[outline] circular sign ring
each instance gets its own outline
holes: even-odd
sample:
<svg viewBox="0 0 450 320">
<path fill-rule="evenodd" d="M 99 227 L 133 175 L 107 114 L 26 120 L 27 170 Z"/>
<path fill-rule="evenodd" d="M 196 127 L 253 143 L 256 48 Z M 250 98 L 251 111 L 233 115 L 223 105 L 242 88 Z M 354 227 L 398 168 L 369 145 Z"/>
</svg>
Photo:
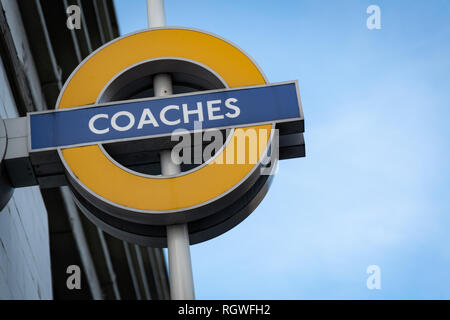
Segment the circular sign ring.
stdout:
<svg viewBox="0 0 450 320">
<path fill-rule="evenodd" d="M 153 214 L 181 212 L 212 202 L 236 188 L 251 175 L 261 160 L 270 140 L 270 134 L 273 124 L 242 128 L 245 130 L 268 131 L 267 139 L 258 147 L 258 163 L 230 164 L 220 164 L 213 162 L 189 174 L 177 177 L 157 178 L 146 177 L 121 169 L 105 156 L 98 145 L 61 149 L 59 153 L 68 172 L 83 188 L 108 204 L 139 214 L 146 213 Z M 142 61 L 167 56 L 196 61 L 213 70 L 222 77 L 229 87 L 235 87 L 257 85 L 266 83 L 264 75 L 252 59 L 235 46 L 216 36 L 198 30 L 179 28 L 159 28 L 144 31 L 125 36 L 110 42 L 93 53 L 75 70 L 66 83 L 57 102 L 57 109 L 75 107 L 94 103 L 110 80 L 123 70 Z M 229 151 L 227 145 L 222 151 L 226 155 Z"/>
</svg>

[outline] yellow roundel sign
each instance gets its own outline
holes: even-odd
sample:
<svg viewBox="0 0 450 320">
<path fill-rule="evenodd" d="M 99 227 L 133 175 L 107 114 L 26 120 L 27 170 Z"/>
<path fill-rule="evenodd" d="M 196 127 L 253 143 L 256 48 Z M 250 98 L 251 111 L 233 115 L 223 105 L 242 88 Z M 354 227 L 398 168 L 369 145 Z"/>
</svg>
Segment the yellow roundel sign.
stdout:
<svg viewBox="0 0 450 320">
<path fill-rule="evenodd" d="M 244 127 L 241 131 L 252 130 L 258 134 L 262 130 L 268 132 L 258 145 L 256 162 L 223 161 L 240 153 L 248 153 L 250 146 L 246 145 L 237 150 L 234 141 L 237 137 L 236 131 L 232 131 L 222 149 L 204 164 L 175 176 L 165 176 L 145 174 L 127 168 L 111 157 L 102 145 L 93 145 L 58 149 L 70 183 L 79 204 L 92 219 L 109 231 L 123 238 L 137 242 L 165 245 L 165 235 L 158 226 L 176 223 L 191 223 L 193 242 L 203 241 L 227 230 L 248 215 L 262 198 L 267 188 L 269 178 L 260 175 L 261 162 L 270 143 L 272 124 Z M 157 68 L 153 71 L 151 63 L 155 61 L 175 61 L 196 67 L 181 70 L 180 76 L 196 82 L 195 74 L 189 75 L 190 70 L 201 69 L 216 78 L 223 86 L 228 88 L 267 84 L 264 75 L 251 58 L 234 45 L 214 35 L 196 30 L 180 28 L 158 28 L 127 35 L 110 42 L 93 53 L 76 69 L 67 81 L 57 102 L 57 109 L 71 108 L 98 103 L 105 99 L 114 99 L 114 94 L 109 94 L 110 98 L 105 98 L 105 92 L 117 85 L 116 79 L 127 82 L 126 73 L 134 69 L 146 70 L 148 74 L 179 71 L 170 69 L 171 63 L 152 64 Z M 236 213 L 241 213 L 241 218 L 233 218 Z M 149 68 L 141 67 L 150 62 Z"/>
</svg>

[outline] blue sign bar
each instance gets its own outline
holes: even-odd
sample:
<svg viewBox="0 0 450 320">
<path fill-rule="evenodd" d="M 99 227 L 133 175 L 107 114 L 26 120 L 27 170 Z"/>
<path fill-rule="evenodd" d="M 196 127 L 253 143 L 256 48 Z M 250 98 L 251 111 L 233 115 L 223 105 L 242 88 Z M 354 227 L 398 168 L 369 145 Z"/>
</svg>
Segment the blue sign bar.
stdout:
<svg viewBox="0 0 450 320">
<path fill-rule="evenodd" d="M 32 151 L 43 149 L 84 145 L 139 138 L 171 135 L 176 129 L 195 130 L 194 122 L 200 122 L 203 130 L 216 128 L 239 127 L 265 123 L 304 120 L 299 99 L 297 83 L 294 82 L 200 92 L 178 95 L 165 98 L 152 98 L 114 103 L 56 110 L 51 112 L 37 113 L 29 113 L 31 147 Z"/>
</svg>

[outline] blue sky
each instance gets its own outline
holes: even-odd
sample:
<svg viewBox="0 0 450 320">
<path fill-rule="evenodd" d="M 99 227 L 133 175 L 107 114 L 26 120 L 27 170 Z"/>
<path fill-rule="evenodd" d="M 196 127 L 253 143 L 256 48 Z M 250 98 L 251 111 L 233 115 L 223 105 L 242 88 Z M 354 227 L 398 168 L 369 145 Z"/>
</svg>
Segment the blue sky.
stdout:
<svg viewBox="0 0 450 320">
<path fill-rule="evenodd" d="M 193 246 L 191 250 L 197 299 L 450 299 L 450 147 L 450 4 L 447 0 L 419 1 L 356 1 L 307 0 L 285 1 L 234 1 L 166 0 L 167 25 L 193 27 L 215 33 L 234 42 L 254 58 L 272 82 L 299 80 L 306 125 L 306 158 L 282 161 L 269 193 L 259 207 L 241 224 L 218 238 Z M 146 0 L 115 0 L 122 35 L 146 28 Z M 381 30 L 368 30 L 366 8 L 374 3 L 381 8 Z M 368 290 L 366 268 L 374 264 L 381 267 L 381 290 Z"/>
</svg>

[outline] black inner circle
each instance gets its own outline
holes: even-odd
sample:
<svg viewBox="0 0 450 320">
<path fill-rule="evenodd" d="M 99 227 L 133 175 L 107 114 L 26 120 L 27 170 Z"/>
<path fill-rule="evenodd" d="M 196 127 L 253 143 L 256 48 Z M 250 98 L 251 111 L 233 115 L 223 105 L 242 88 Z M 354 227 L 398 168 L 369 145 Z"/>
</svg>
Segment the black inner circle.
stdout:
<svg viewBox="0 0 450 320">
<path fill-rule="evenodd" d="M 154 97 L 153 78 L 157 73 L 165 73 L 171 75 L 173 94 L 179 94 L 200 91 L 224 88 L 224 84 L 213 72 L 189 61 L 168 59 L 152 61 L 141 64 L 123 73 L 111 83 L 99 99 L 100 103 L 137 99 L 149 97 Z M 162 150 L 171 150 L 179 141 L 172 141 L 170 136 L 131 141 L 103 144 L 105 151 L 118 163 L 136 172 L 151 175 L 161 175 L 160 154 Z M 186 172 L 199 166 L 209 159 L 198 155 L 201 149 L 201 156 L 207 144 L 212 141 L 203 141 L 200 146 L 192 145 L 186 152 L 191 155 L 190 160 L 181 164 L 181 171 Z M 221 141 L 226 141 L 229 131 L 224 130 L 216 131 L 221 134 Z M 191 141 L 199 141 L 199 136 L 191 135 Z"/>
</svg>

